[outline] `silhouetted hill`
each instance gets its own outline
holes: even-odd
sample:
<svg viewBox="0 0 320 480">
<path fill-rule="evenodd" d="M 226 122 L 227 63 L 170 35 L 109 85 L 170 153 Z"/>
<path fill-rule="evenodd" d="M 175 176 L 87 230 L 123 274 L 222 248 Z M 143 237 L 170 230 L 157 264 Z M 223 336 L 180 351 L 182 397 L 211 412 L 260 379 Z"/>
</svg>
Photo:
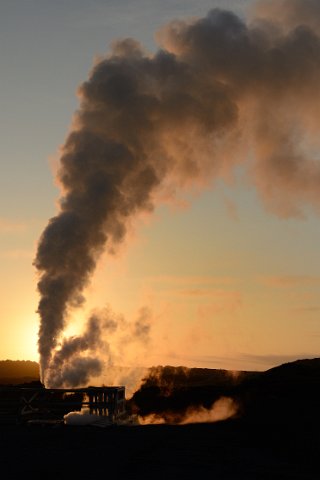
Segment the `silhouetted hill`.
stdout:
<svg viewBox="0 0 320 480">
<path fill-rule="evenodd" d="M 263 416 L 266 419 L 280 421 L 291 418 L 295 421 L 302 420 L 308 418 L 315 420 L 320 420 L 320 412 L 319 408 L 320 398 L 320 358 L 308 360 L 301 360 L 281 365 L 264 372 L 258 377 L 252 381 L 245 381 L 235 393 L 237 400 L 241 403 L 243 415 L 248 418 L 255 418 Z"/>
<path fill-rule="evenodd" d="M 309 359 L 297 360 L 293 362 L 288 363 L 277 366 L 264 372 L 264 376 L 268 377 L 276 378 L 280 380 L 284 378 L 288 381 L 291 377 L 295 380 L 303 381 L 316 380 L 320 381 L 320 358 L 316 358 L 314 359 Z"/>
<path fill-rule="evenodd" d="M 9 360 L 0 361 L 0 384 L 4 385 L 7 384 L 15 384 L 26 383 L 34 381 L 39 380 L 39 366 L 37 362 L 20 360 L 15 361 Z"/>
<path fill-rule="evenodd" d="M 175 418 L 178 422 L 183 419 L 187 410 L 191 408 L 203 407 L 208 409 L 221 397 L 231 397 L 239 407 L 239 416 L 251 420 L 279 421 L 285 419 L 302 420 L 308 418 L 320 421 L 320 358 L 311 360 L 300 360 L 273 368 L 264 372 L 231 372 L 223 370 L 199 369 L 187 369 L 183 367 L 158 367 L 152 369 L 140 388 L 133 396 L 130 403 L 134 411 L 143 416 L 154 414 L 163 418 Z"/>
</svg>

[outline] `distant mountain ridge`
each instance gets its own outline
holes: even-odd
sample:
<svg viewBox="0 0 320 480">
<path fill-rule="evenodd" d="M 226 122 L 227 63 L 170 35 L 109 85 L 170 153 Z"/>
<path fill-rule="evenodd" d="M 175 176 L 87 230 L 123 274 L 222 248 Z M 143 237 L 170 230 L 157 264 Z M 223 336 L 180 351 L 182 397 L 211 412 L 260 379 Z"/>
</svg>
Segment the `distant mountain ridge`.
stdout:
<svg viewBox="0 0 320 480">
<path fill-rule="evenodd" d="M 34 381 L 39 379 L 39 365 L 36 361 L 22 360 L 4 360 L 0 362 L 0 384 L 16 384 Z"/>
</svg>

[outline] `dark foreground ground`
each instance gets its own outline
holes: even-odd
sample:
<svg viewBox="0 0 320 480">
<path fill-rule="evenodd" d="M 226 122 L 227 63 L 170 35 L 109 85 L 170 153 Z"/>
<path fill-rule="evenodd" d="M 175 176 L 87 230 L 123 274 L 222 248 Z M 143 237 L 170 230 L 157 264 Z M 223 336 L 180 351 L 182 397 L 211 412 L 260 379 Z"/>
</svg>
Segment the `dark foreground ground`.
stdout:
<svg viewBox="0 0 320 480">
<path fill-rule="evenodd" d="M 320 480 L 320 433 L 318 424 L 310 421 L 284 423 L 278 422 L 254 423 L 240 419 L 212 424 L 197 424 L 181 426 L 163 425 L 137 426 L 113 426 L 108 428 L 63 426 L 55 427 L 0 425 L 1 479 L 32 478 L 83 478 L 90 480 L 95 478 L 144 479 L 190 479 L 201 478 L 222 480 L 309 479 Z"/>
</svg>

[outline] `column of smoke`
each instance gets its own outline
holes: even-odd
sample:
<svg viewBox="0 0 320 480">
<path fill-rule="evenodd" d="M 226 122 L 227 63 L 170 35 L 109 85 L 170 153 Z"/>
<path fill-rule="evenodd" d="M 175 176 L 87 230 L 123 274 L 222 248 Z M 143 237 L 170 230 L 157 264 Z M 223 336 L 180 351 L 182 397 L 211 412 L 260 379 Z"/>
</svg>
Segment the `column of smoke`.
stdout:
<svg viewBox="0 0 320 480">
<path fill-rule="evenodd" d="M 311 155 L 315 148 L 320 112 L 319 92 L 320 76 L 320 9 L 318 0 L 276 0 L 257 3 L 250 20 L 244 21 L 231 12 L 214 9 L 204 18 L 190 21 L 172 21 L 158 33 L 159 49 L 155 54 L 148 54 L 135 40 L 127 39 L 114 43 L 110 54 L 95 65 L 88 80 L 79 87 L 80 105 L 74 117 L 72 129 L 62 148 L 58 177 L 62 191 L 59 214 L 51 219 L 40 239 L 35 264 L 39 272 L 40 313 L 39 348 L 42 379 L 48 384 L 56 363 L 62 364 L 71 351 L 63 344 L 59 344 L 71 307 L 80 306 L 84 301 L 83 292 L 95 268 L 96 263 L 105 248 L 112 252 L 125 237 L 128 223 L 138 212 L 152 210 L 157 201 L 182 189 L 207 187 L 214 179 L 230 177 L 239 164 L 269 210 L 283 217 L 303 215 L 305 208 L 311 206 L 320 211 L 320 171 L 318 159 Z M 73 345 L 78 353 L 72 367 L 93 373 L 102 366 L 97 358 L 82 354 L 99 346 L 97 324 L 91 319 L 88 334 Z"/>
</svg>

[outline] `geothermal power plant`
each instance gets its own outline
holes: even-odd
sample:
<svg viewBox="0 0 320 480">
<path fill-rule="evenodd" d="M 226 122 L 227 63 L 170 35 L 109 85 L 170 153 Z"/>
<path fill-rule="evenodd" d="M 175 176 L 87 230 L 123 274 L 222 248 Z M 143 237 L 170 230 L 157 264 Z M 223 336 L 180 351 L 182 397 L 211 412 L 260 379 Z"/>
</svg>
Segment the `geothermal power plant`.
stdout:
<svg viewBox="0 0 320 480">
<path fill-rule="evenodd" d="M 61 423 L 67 414 L 85 412 L 90 415 L 94 415 L 110 424 L 114 423 L 125 416 L 126 411 L 125 406 L 125 387 L 94 387 L 62 389 L 50 389 L 39 387 L 4 386 L 0 388 L 0 424 L 34 424 Z"/>
</svg>

